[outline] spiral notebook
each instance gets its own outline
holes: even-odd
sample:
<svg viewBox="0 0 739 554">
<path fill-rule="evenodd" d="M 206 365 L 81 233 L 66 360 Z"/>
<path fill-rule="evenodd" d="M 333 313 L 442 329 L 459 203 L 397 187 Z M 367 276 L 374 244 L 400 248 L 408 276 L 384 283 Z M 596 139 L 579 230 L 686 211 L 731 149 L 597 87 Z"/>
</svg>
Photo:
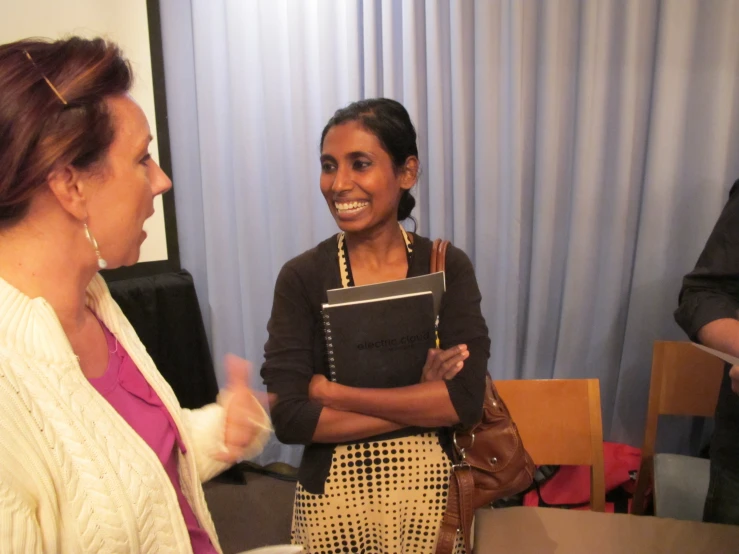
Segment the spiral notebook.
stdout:
<svg viewBox="0 0 739 554">
<path fill-rule="evenodd" d="M 390 388 L 407 386 L 419 383 L 429 348 L 434 348 L 436 316 L 433 291 L 425 291 L 414 293 L 341 303 L 322 305 L 330 380 L 349 386 L 367 388 Z"/>
<path fill-rule="evenodd" d="M 327 291 L 327 303 L 331 305 L 366 300 L 430 291 L 433 292 L 435 316 L 439 314 L 443 294 L 445 290 L 445 273 L 443 271 L 420 276 L 372 284 L 333 289 Z"/>
</svg>

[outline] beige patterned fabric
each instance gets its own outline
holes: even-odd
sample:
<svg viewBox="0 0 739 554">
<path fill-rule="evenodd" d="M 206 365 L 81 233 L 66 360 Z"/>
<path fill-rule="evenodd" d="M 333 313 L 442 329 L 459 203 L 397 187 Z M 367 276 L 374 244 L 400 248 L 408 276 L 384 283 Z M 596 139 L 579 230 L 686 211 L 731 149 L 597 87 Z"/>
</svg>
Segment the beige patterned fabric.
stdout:
<svg viewBox="0 0 739 554">
<path fill-rule="evenodd" d="M 309 554 L 359 553 L 366 554 L 432 554 L 435 549 L 438 531 L 446 503 L 451 463 L 440 445 L 437 431 L 383 441 L 337 446 L 323 494 L 315 495 L 307 492 L 298 484 L 296 491 L 292 528 L 292 542 L 303 546 Z M 458 535 L 454 553 L 464 554 L 464 543 Z"/>
</svg>

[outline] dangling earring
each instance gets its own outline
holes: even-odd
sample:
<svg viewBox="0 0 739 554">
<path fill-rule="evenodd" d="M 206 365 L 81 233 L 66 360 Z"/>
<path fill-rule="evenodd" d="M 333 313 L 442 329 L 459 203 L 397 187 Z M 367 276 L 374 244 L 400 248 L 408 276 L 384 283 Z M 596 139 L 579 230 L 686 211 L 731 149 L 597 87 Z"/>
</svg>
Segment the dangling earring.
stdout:
<svg viewBox="0 0 739 554">
<path fill-rule="evenodd" d="M 106 269 L 108 265 L 107 261 L 101 256 L 98 245 L 96 240 L 92 234 L 86 222 L 83 223 L 87 239 L 88 239 L 94 250 L 97 258 L 97 264 L 100 270 Z"/>
</svg>

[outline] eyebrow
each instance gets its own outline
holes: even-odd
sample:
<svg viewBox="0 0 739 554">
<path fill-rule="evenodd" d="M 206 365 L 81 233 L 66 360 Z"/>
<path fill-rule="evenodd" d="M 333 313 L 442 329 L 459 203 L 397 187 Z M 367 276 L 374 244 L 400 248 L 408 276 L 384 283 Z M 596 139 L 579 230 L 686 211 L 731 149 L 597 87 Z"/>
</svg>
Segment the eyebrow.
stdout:
<svg viewBox="0 0 739 554">
<path fill-rule="evenodd" d="M 368 152 L 364 151 L 353 151 L 348 153 L 345 157 L 351 160 L 354 160 L 361 157 L 365 157 L 369 158 L 374 159 L 374 155 Z M 329 154 L 323 154 L 320 158 L 320 162 L 329 161 L 336 161 L 335 157 Z"/>
<path fill-rule="evenodd" d="M 142 142 L 140 147 L 137 150 L 137 152 L 143 152 L 143 151 L 148 149 L 150 143 L 152 142 L 153 138 L 151 134 L 149 134 Z"/>
</svg>

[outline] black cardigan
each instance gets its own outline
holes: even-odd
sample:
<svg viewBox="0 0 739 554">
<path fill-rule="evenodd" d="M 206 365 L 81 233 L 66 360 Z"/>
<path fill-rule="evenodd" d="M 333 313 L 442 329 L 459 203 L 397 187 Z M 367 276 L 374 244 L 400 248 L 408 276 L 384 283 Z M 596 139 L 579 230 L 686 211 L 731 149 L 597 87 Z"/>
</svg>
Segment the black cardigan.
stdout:
<svg viewBox="0 0 739 554">
<path fill-rule="evenodd" d="M 269 392 L 277 395 L 278 400 L 271 413 L 276 435 L 282 443 L 306 445 L 298 476 L 300 483 L 309 493 L 322 494 L 336 444 L 311 443 L 322 408 L 321 404 L 308 399 L 308 387 L 312 376 L 317 373 L 328 375 L 321 312 L 321 305 L 327 301 L 327 290 L 341 287 L 337 253 L 337 237 L 333 236 L 285 264 L 277 278 L 271 317 L 268 324 L 269 337 L 265 345 L 265 360 L 261 374 Z M 453 380 L 445 381 L 451 401 L 462 423 L 474 424 L 481 416 L 490 345 L 488 330 L 480 309 L 481 296 L 470 259 L 460 249 L 450 246 L 446 255 L 446 292 L 442 300 L 439 327 L 441 347 L 445 349 L 458 344 L 467 344 L 470 354 L 464 367 Z M 409 278 L 429 273 L 431 240 L 413 234 L 413 254 L 408 274 Z M 397 432 L 358 442 L 408 435 L 419 432 L 418 428 L 408 428 Z M 442 443 L 447 454 L 451 454 L 451 445 L 445 433 Z"/>
</svg>

